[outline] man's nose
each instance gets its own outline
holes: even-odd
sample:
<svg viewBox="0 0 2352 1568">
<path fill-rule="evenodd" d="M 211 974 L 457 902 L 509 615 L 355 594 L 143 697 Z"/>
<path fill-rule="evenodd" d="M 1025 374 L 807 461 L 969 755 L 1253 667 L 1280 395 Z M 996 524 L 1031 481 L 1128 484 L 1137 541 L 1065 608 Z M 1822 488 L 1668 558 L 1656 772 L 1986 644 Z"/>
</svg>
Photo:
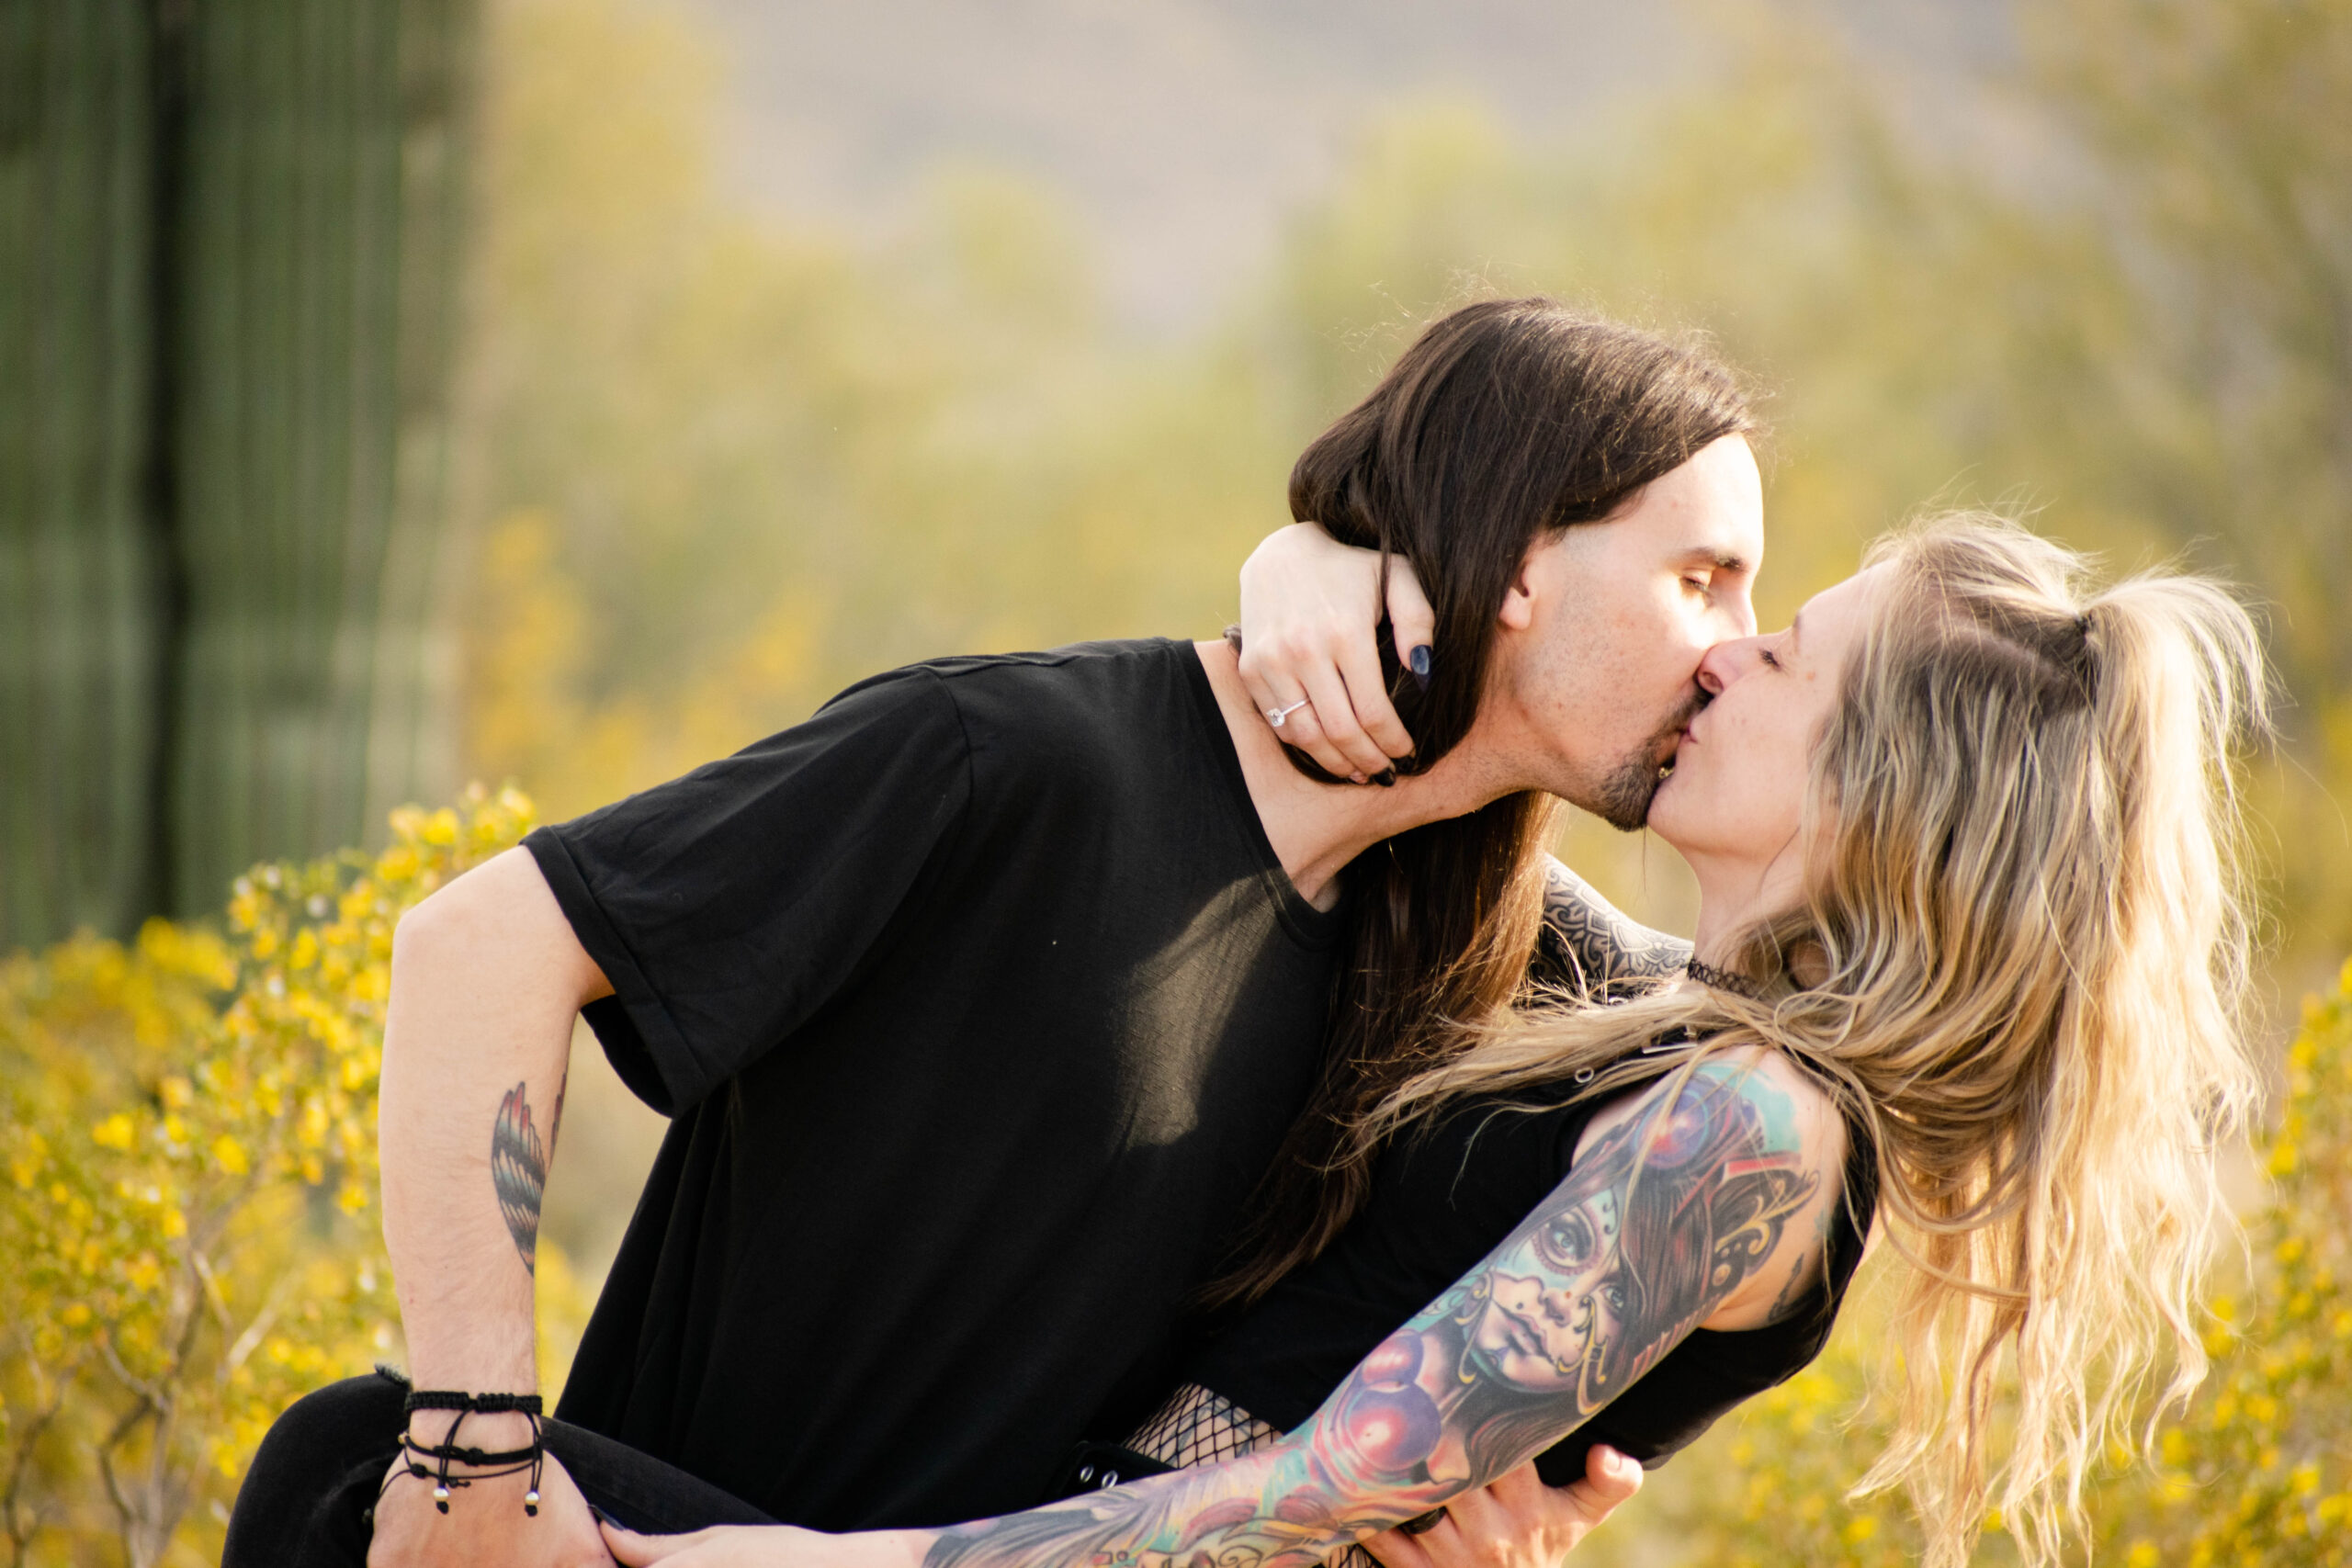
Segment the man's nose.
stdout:
<svg viewBox="0 0 2352 1568">
<path fill-rule="evenodd" d="M 1748 581 L 1742 580 L 1735 592 L 1718 605 L 1719 612 L 1729 620 L 1731 637 L 1737 638 L 1753 637 L 1757 633 L 1757 620 Z"/>
<path fill-rule="evenodd" d="M 1702 659 L 1696 676 L 1699 685 L 1712 696 L 1718 696 L 1733 683 L 1760 665 L 1758 655 L 1761 638 L 1753 636 L 1717 643 Z"/>
</svg>

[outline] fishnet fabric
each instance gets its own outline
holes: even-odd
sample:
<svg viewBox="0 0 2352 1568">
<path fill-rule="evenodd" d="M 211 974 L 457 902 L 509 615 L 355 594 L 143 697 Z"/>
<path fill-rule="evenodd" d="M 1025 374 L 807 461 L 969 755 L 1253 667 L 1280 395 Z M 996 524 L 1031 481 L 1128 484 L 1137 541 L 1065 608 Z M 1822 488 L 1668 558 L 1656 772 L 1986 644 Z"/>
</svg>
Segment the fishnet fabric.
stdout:
<svg viewBox="0 0 2352 1568">
<path fill-rule="evenodd" d="M 1180 1468 L 1215 1463 L 1247 1453 L 1282 1435 L 1269 1424 L 1254 1417 L 1227 1400 L 1196 1384 L 1185 1384 L 1177 1389 L 1125 1446 L 1146 1456 Z"/>
<path fill-rule="evenodd" d="M 1182 1385 L 1124 1445 L 1136 1452 L 1182 1469 L 1212 1463 L 1246 1454 L 1281 1437 L 1279 1430 L 1198 1384 Z M 1383 1568 L 1363 1546 L 1350 1545 L 1326 1562 L 1325 1568 Z"/>
</svg>

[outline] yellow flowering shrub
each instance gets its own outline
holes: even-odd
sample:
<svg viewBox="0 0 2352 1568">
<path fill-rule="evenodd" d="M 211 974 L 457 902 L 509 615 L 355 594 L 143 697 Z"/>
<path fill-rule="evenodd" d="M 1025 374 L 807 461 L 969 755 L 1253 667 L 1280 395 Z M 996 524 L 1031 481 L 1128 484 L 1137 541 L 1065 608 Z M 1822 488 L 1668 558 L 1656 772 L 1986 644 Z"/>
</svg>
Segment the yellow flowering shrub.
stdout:
<svg viewBox="0 0 2352 1568">
<path fill-rule="evenodd" d="M 2251 1224 L 2252 1270 L 2245 1294 L 2218 1301 L 2207 1340 L 2216 1372 L 2185 1417 L 2162 1428 L 2154 1466 L 2131 1472 L 2098 1501 L 2105 1548 L 2127 1564 L 2227 1568 L 2293 1564 L 2300 1568 L 2346 1568 L 2352 1563 L 2352 961 L 2346 962 L 2332 996 L 2309 998 L 2285 1061 L 2285 1105 L 2275 1134 L 2258 1154 L 2273 1184 L 2272 1199 Z"/>
<path fill-rule="evenodd" d="M 2163 1412 L 2147 1456 L 2117 1450 L 2086 1488 L 2093 1562 L 2135 1568 L 2346 1568 L 2352 1563 L 2352 962 L 2346 962 L 2331 996 L 2310 998 L 2286 1056 L 2283 1101 L 2274 1134 L 2255 1152 L 2271 1185 L 2248 1226 L 2250 1254 L 2242 1289 L 2217 1300 L 2206 1339 L 2213 1371 L 2186 1409 Z M 1849 1497 L 1886 1437 L 1866 1389 L 1883 1328 L 1875 1291 L 1860 1287 L 1827 1353 L 1811 1369 L 1743 1408 L 1683 1458 L 1664 1502 L 1695 1563 L 1755 1568 L 1838 1563 L 1876 1568 L 1917 1562 L 1920 1537 L 1899 1496 Z M 1976 1557 L 1981 1563 L 2014 1561 L 1996 1514 Z"/>
<path fill-rule="evenodd" d="M 533 816 L 520 794 L 474 791 L 455 810 L 395 812 L 387 850 L 260 868 L 238 883 L 220 930 L 153 921 L 128 945 L 83 938 L 0 962 L 0 1565 L 211 1562 L 238 1480 L 268 1423 L 301 1393 L 398 1352 L 396 1313 L 377 1226 L 375 1107 L 392 930 L 401 911 L 469 866 L 519 841 Z M 2097 1560 L 2133 1568 L 2348 1568 L 2352 1558 L 2352 963 L 2331 997 L 2311 998 L 2286 1059 L 2284 1102 L 2274 1136 L 2256 1153 L 2272 1185 L 2251 1225 L 2252 1269 L 2210 1325 L 2215 1372 L 2188 1408 L 2162 1419 L 2148 1460 L 2119 1453 L 2087 1494 Z M 1836 1563 L 1881 1568 L 1917 1562 L 1919 1537 L 1900 1498 L 1849 1496 L 1884 1438 L 1865 1395 L 1883 1317 L 1867 1277 L 1822 1361 L 1725 1420 L 1584 1554 L 1611 1561 L 1613 1535 L 1661 1550 L 1660 1562 L 1766 1568 Z M 542 1383 L 558 1387 L 587 1304 L 560 1252 L 541 1239 Z M 1978 1560 L 2011 1559 L 1995 1517 Z"/>
<path fill-rule="evenodd" d="M 299 1394 L 395 1351 L 397 1318 L 376 1216 L 376 1089 L 393 928 L 401 912 L 463 869 L 517 842 L 533 819 L 523 795 L 472 791 L 458 809 L 396 811 L 387 850 L 260 868 L 238 881 L 220 931 L 153 920 L 128 945 L 85 937 L 0 961 L 0 1563 L 214 1562 L 235 1483 L 269 1422 Z"/>
</svg>

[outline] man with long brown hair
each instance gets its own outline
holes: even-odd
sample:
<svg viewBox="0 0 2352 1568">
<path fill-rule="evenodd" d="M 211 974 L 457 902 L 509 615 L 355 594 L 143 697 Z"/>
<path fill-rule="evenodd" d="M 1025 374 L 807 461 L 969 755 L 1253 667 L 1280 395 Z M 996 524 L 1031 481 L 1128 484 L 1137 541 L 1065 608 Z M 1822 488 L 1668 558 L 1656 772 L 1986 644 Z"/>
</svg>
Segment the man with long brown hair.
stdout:
<svg viewBox="0 0 2352 1568">
<path fill-rule="evenodd" d="M 381 1101 L 384 1201 L 413 1381 L 354 1379 L 298 1404 L 263 1445 L 229 1534 L 228 1562 L 548 1563 L 605 1561 L 591 1506 L 640 1530 L 775 1518 L 831 1529 L 938 1523 L 1035 1503 L 1078 1439 L 1124 1432 L 1159 1392 L 1188 1303 L 1250 1297 L 1326 1242 L 1362 1197 L 1347 1129 L 1424 1057 L 1427 1022 L 1507 1000 L 1538 953 L 1555 795 L 1634 826 L 1697 699 L 1693 673 L 1709 647 L 1750 633 L 1762 512 L 1747 408 L 1729 375 L 1692 348 L 1531 299 L 1472 305 L 1432 324 L 1365 400 L 1309 447 L 1293 476 L 1293 513 L 1408 561 L 1430 592 L 1439 660 L 1411 647 L 1381 675 L 1420 743 L 1384 789 L 1309 775 L 1283 742 L 1310 722 L 1307 693 L 1255 701 L 1228 642 L 1132 642 L 924 663 L 854 686 L 801 727 L 532 839 L 429 898 L 401 922 L 393 959 Z M 623 1079 L 673 1122 L 551 1422 L 537 1415 L 531 1264 L 575 1015 L 584 1013 Z M 1476 1553 L 1467 1534 L 1391 1549 Z M 1521 1524 L 1557 1551 L 1559 1516 Z"/>
</svg>

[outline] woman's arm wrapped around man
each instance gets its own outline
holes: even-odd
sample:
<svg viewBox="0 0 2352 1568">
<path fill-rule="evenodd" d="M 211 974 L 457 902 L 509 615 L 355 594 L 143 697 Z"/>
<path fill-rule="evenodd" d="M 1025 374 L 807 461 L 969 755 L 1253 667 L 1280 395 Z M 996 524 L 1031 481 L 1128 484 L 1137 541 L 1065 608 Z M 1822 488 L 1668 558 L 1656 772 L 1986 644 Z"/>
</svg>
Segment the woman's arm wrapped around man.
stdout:
<svg viewBox="0 0 2352 1568">
<path fill-rule="evenodd" d="M 1815 1267 L 1845 1154 L 1842 1130 L 1822 1094 L 1779 1059 L 1719 1055 L 1667 1077 L 1595 1120 L 1568 1178 L 1477 1266 L 1365 1358 L 1304 1427 L 1230 1462 L 1150 1478 L 1024 1513 L 947 1529 L 830 1538 L 801 1531 L 707 1533 L 647 1551 L 616 1540 L 622 1562 L 812 1563 L 870 1568 L 1311 1568 L 1355 1543 L 1506 1475 L 1583 1422 L 1704 1322 L 1763 1322 L 1792 1281 Z"/>
</svg>

